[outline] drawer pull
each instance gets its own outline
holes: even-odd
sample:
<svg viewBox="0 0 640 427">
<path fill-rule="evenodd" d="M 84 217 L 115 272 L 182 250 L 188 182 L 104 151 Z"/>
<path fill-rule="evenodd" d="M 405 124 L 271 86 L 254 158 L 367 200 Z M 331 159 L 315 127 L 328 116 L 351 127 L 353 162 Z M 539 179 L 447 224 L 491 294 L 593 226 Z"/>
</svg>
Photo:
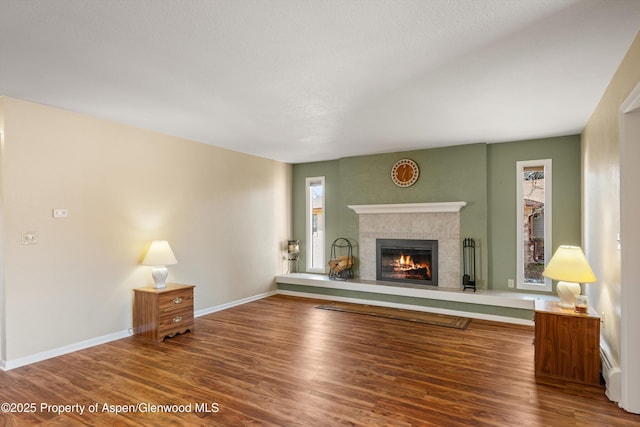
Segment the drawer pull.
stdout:
<svg viewBox="0 0 640 427">
<path fill-rule="evenodd" d="M 181 316 L 177 316 L 173 319 L 173 323 L 178 323 L 182 321 L 182 317 Z"/>
<path fill-rule="evenodd" d="M 180 297 L 176 297 L 173 301 L 174 304 L 178 304 L 182 303 L 183 299 Z"/>
</svg>

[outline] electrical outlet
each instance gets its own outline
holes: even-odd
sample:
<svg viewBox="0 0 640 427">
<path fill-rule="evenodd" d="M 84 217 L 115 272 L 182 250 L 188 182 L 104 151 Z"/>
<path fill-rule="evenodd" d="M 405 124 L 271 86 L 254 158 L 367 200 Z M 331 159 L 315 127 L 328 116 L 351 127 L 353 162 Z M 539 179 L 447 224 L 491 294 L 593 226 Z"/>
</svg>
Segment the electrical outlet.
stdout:
<svg viewBox="0 0 640 427">
<path fill-rule="evenodd" d="M 512 279 L 508 279 L 508 288 L 514 288 L 515 284 L 514 286 L 514 280 Z"/>
<path fill-rule="evenodd" d="M 37 232 L 29 231 L 27 232 L 22 232 L 22 244 L 25 245 L 34 245 L 38 243 L 38 237 Z"/>
</svg>

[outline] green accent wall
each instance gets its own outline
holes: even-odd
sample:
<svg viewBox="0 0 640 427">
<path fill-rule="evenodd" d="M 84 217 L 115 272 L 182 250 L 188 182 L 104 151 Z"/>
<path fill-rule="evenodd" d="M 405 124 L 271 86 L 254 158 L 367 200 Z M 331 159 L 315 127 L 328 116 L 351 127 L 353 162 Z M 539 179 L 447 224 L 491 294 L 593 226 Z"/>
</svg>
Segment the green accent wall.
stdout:
<svg viewBox="0 0 640 427">
<path fill-rule="evenodd" d="M 489 210 L 489 279 L 493 289 L 506 289 L 507 280 L 516 278 L 516 239 L 515 235 L 516 223 L 515 211 L 516 197 L 515 169 L 517 161 L 552 158 L 552 201 L 553 214 L 552 223 L 552 243 L 553 253 L 559 245 L 581 245 L 581 179 L 580 136 L 543 139 L 488 145 L 488 167 L 490 171 L 488 184 Z"/>
<path fill-rule="evenodd" d="M 326 192 L 326 251 L 328 260 L 331 242 L 339 237 L 348 238 L 354 245 L 354 254 L 358 257 L 358 216 L 346 205 L 394 203 L 415 203 L 457 201 L 465 201 L 468 205 L 461 210 L 461 238 L 470 237 L 476 239 L 477 249 L 478 287 L 486 289 L 507 290 L 507 279 L 515 279 L 516 221 L 515 169 L 517 161 L 551 158 L 553 163 L 553 247 L 563 244 L 580 244 L 580 137 L 576 135 L 562 137 L 495 144 L 477 144 L 344 158 L 337 160 L 293 165 L 293 237 L 301 241 L 302 254 L 298 271 L 305 272 L 305 177 L 325 176 Z M 401 158 L 409 158 L 417 162 L 420 168 L 420 177 L 412 187 L 398 188 L 391 180 L 390 171 L 394 163 Z"/>
</svg>

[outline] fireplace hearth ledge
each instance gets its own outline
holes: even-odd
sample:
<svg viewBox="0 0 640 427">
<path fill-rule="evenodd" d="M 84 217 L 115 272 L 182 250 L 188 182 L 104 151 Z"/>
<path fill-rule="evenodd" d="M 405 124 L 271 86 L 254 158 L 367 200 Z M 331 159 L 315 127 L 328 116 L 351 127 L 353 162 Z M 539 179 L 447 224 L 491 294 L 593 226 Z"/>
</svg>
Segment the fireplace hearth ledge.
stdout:
<svg viewBox="0 0 640 427">
<path fill-rule="evenodd" d="M 435 286 L 412 284 L 403 284 L 385 281 L 377 281 L 357 279 L 346 281 L 337 281 L 331 280 L 325 275 L 306 273 L 291 273 L 275 276 L 275 283 L 333 289 L 355 291 L 447 301 L 530 310 L 533 314 L 535 299 L 543 299 L 558 300 L 555 296 L 548 295 L 479 289 L 475 292 L 466 292 L 459 288 L 443 288 Z M 530 321 L 522 321 L 522 319 L 512 319 L 508 320 L 488 317 L 480 314 L 476 316 L 472 313 L 467 313 L 468 317 L 486 318 L 490 320 L 506 321 L 524 324 L 534 324 Z M 310 291 L 306 296 L 316 298 L 322 298 L 327 297 Z M 381 301 L 373 301 L 370 303 L 385 304 Z M 289 294 L 290 292 L 282 290 L 278 293 Z M 340 299 L 333 297 L 329 297 L 324 299 Z"/>
</svg>

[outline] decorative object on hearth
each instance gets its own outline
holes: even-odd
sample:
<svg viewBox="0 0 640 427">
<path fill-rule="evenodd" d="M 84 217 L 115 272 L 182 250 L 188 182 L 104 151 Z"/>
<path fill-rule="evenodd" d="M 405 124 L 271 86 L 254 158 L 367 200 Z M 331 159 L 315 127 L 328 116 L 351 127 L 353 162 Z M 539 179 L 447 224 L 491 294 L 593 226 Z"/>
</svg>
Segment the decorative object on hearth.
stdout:
<svg viewBox="0 0 640 427">
<path fill-rule="evenodd" d="M 166 240 L 154 240 L 150 244 L 142 261 L 141 264 L 147 266 L 153 266 L 152 275 L 154 282 L 153 288 L 158 289 L 162 289 L 166 288 L 166 279 L 168 275 L 168 270 L 165 265 L 172 265 L 177 264 L 177 260 L 169 244 Z"/>
<path fill-rule="evenodd" d="M 419 176 L 419 168 L 416 162 L 412 160 L 408 159 L 401 159 L 394 164 L 391 170 L 391 176 L 392 180 L 397 186 L 402 187 L 408 187 L 414 184 L 417 180 Z"/>
<path fill-rule="evenodd" d="M 465 238 L 463 241 L 463 276 L 462 280 L 463 288 L 463 292 L 467 289 L 473 289 L 474 292 L 476 292 L 476 276 L 475 253 L 475 240 L 471 238 Z"/>
<path fill-rule="evenodd" d="M 557 293 L 561 300 L 559 305 L 564 308 L 575 308 L 576 298 L 581 292 L 581 283 L 591 283 L 597 280 L 581 248 L 577 246 L 562 245 L 557 250 L 543 272 L 543 276 L 556 280 L 558 280 L 557 287 Z"/>
<path fill-rule="evenodd" d="M 288 263 L 288 272 L 297 272 L 297 265 L 299 260 L 300 250 L 300 244 L 299 240 L 289 240 L 287 247 L 288 257 L 287 255 Z M 296 267 L 291 269 L 292 263 Z"/>
<path fill-rule="evenodd" d="M 329 278 L 332 280 L 348 280 L 354 278 L 353 269 L 354 259 L 352 253 L 352 245 L 348 239 L 344 238 L 338 238 L 332 243 L 330 261 L 328 262 L 329 268 Z"/>
</svg>

